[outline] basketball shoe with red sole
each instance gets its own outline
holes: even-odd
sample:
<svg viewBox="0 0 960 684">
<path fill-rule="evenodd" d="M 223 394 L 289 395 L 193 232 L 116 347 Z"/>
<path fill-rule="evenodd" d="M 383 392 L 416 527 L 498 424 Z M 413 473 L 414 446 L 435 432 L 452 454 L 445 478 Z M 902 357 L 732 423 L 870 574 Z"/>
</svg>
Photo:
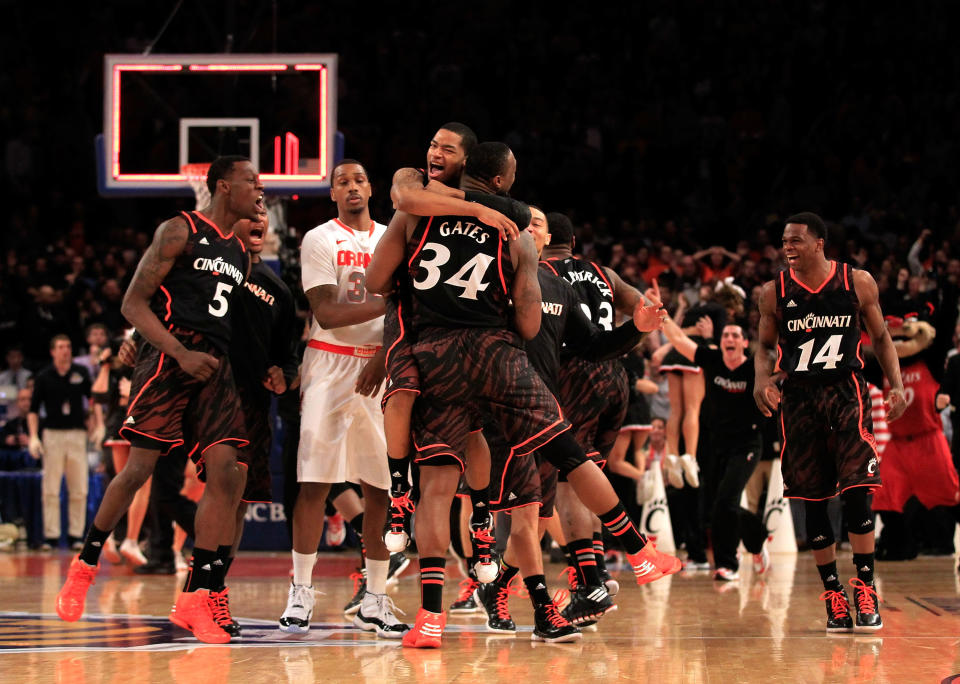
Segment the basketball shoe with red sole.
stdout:
<svg viewBox="0 0 960 684">
<path fill-rule="evenodd" d="M 682 569 L 682 562 L 678 558 L 658 551 L 651 540 L 636 554 L 626 554 L 627 559 L 636 577 L 639 586 L 678 572 Z"/>
<path fill-rule="evenodd" d="M 174 624 L 192 632 L 199 641 L 206 643 L 219 644 L 228 643 L 231 637 L 214 621 L 212 601 L 209 590 L 199 589 L 193 592 L 181 592 L 170 614 L 170 619 Z"/>
<path fill-rule="evenodd" d="M 404 636 L 402 642 L 404 647 L 419 648 L 440 648 L 442 633 L 446 623 L 446 613 L 433 613 L 421 608 L 418 612 L 414 626 Z"/>
<path fill-rule="evenodd" d="M 57 596 L 56 605 L 56 611 L 59 617 L 65 621 L 72 622 L 79 620 L 83 613 L 87 592 L 94 581 L 98 566 L 91 566 L 81 561 L 78 554 L 72 561 L 69 567 L 66 581 Z"/>
</svg>

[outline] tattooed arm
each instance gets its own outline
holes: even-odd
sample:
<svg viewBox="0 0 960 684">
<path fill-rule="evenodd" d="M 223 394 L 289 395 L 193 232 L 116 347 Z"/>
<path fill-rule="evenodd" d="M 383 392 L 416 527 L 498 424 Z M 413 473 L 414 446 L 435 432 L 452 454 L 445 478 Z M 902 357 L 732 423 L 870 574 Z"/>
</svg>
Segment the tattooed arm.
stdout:
<svg viewBox="0 0 960 684">
<path fill-rule="evenodd" d="M 146 340 L 162 352 L 175 359 L 186 372 L 202 381 L 208 379 L 219 364 L 216 358 L 208 354 L 188 350 L 165 327 L 150 308 L 150 301 L 184 249 L 189 235 L 187 224 L 182 218 L 176 217 L 162 223 L 157 229 L 152 242 L 141 259 L 122 302 L 121 312 Z"/>
</svg>

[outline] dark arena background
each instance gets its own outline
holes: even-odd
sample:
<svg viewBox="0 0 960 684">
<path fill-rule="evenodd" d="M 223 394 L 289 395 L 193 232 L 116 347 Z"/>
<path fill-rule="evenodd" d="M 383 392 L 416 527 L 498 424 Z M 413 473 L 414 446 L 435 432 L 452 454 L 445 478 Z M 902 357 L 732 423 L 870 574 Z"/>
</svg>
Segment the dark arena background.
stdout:
<svg viewBox="0 0 960 684">
<path fill-rule="evenodd" d="M 184 0 L 27 3 L 1 0 L 0 173 L 7 203 L 0 235 L 0 439 L 0 681 L 79 683 L 111 681 L 574 682 L 584 681 L 745 682 L 940 682 L 960 674 L 960 585 L 954 540 L 958 508 L 908 501 L 903 516 L 883 517 L 876 555 L 883 631 L 826 635 L 821 590 L 800 507 L 769 485 L 764 506 L 773 565 L 760 575 L 742 546 L 739 580 L 724 583 L 697 565 L 641 588 L 614 544 L 607 565 L 621 584 L 617 607 L 573 645 L 530 642 L 533 613 L 525 596 L 511 596 L 517 635 L 489 632 L 483 614 L 449 617 L 441 650 L 417 650 L 357 629 L 340 608 L 353 597 L 358 540 L 352 529 L 338 541 L 329 526 L 313 576 L 318 594 L 310 633 L 292 636 L 276 629 L 292 575 L 284 499 L 289 493 L 282 452 L 289 422 L 274 409 L 273 502 L 251 506 L 239 556 L 230 570 L 231 610 L 245 637 L 222 646 L 204 645 L 166 619 L 185 575 L 146 576 L 104 561 L 80 622 L 61 622 L 53 607 L 74 552 L 65 530 L 53 549 L 44 548 L 40 463 L 29 456 L 21 394 L 27 375 L 49 365 L 52 336 L 67 334 L 76 358 L 88 353 L 90 325 L 102 324 L 115 349 L 128 326 L 120 302 L 157 225 L 180 211 L 200 208 L 184 166 L 239 152 L 257 161 L 272 222 L 264 257 L 295 294 L 299 320 L 311 315 L 300 281 L 299 246 L 305 232 L 337 216 L 329 191 L 332 165 L 344 156 L 362 161 L 372 182 L 371 217 L 386 225 L 394 213 L 389 190 L 396 169 L 424 166 L 426 146 L 442 123 L 463 121 L 484 141 L 505 141 L 518 159 L 513 197 L 572 219 L 576 254 L 604 266 L 642 292 L 657 277 L 669 312 L 725 279 L 743 291 L 742 329 L 756 345 L 759 286 L 787 267 L 780 244 L 786 217 L 805 210 L 822 216 L 827 226 L 826 255 L 872 274 L 884 314 L 934 330 L 917 360 L 947 398 L 937 419 L 958 463 L 958 287 L 960 283 L 960 65 L 953 2 L 896 3 L 757 0 L 735 3 L 677 0 L 597 3 L 488 2 L 475 6 L 415 0 L 399 5 L 309 3 L 286 0 Z M 632 478 L 608 474 L 632 515 L 689 561 L 675 489 L 662 486 L 645 502 Z M 108 450 L 89 445 L 88 526 L 114 469 Z M 416 553 L 409 549 L 410 565 L 389 588 L 411 624 L 421 595 Z M 566 588 L 563 554 L 544 545 L 546 576 L 552 588 Z M 452 602 L 465 572 L 450 557 L 443 605 Z M 851 573 L 849 540 L 838 536 L 841 582 Z M 866 378 L 883 388 L 878 366 L 868 363 Z M 838 505 L 830 514 L 839 533 L 843 514 Z M 148 513 L 141 541 L 152 533 Z"/>
</svg>

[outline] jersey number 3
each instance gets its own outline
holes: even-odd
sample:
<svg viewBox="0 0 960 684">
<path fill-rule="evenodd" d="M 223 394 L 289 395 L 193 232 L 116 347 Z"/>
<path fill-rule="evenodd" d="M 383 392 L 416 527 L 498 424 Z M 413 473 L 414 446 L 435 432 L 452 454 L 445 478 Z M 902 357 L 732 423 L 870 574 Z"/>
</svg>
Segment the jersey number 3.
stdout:
<svg viewBox="0 0 960 684">
<path fill-rule="evenodd" d="M 484 292 L 490 284 L 482 281 L 490 264 L 494 261 L 494 257 L 482 253 L 478 253 L 470 259 L 454 274 L 443 283 L 463 290 L 458 296 L 462 298 L 477 300 L 477 292 Z M 422 249 L 432 251 L 435 256 L 431 259 L 421 259 L 418 265 L 426 271 L 425 277 L 421 280 L 414 280 L 413 284 L 415 288 L 422 290 L 429 290 L 438 283 L 441 276 L 441 271 L 439 267 L 447 263 L 451 255 L 449 249 L 442 244 L 430 242 L 425 244 Z"/>
<path fill-rule="evenodd" d="M 210 314 L 216 317 L 222 317 L 226 315 L 229 305 L 229 301 L 227 298 L 234 286 L 226 283 L 218 282 L 212 303 L 208 305 L 208 310 Z"/>
</svg>

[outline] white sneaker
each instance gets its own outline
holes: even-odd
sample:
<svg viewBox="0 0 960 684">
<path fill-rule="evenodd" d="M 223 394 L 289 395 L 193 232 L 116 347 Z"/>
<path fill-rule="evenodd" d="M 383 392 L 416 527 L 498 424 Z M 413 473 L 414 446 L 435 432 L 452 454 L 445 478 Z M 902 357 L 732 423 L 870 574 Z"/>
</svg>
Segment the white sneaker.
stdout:
<svg viewBox="0 0 960 684">
<path fill-rule="evenodd" d="M 279 620 L 279 629 L 285 632 L 299 634 L 306 634 L 309 630 L 309 623 L 315 601 L 315 593 L 312 586 L 291 584 L 286 608 Z"/>
<path fill-rule="evenodd" d="M 148 561 L 134 540 L 128 538 L 124 540 L 119 548 L 119 552 L 126 560 L 131 565 L 135 567 L 143 565 Z"/>
<path fill-rule="evenodd" d="M 685 572 L 694 572 L 708 570 L 710 569 L 710 565 L 708 561 L 700 562 L 688 559 L 682 562 L 682 570 Z"/>
<path fill-rule="evenodd" d="M 339 513 L 327 517 L 326 521 L 325 538 L 327 544 L 332 547 L 338 547 L 342 545 L 346 538 L 346 527 L 344 519 Z"/>
<path fill-rule="evenodd" d="M 699 480 L 699 467 L 695 458 L 689 454 L 684 454 L 679 459 L 682 470 L 687 482 L 689 483 L 692 488 L 698 488 L 700 483 Z"/>
<path fill-rule="evenodd" d="M 768 548 L 764 545 L 760 554 L 753 554 L 753 570 L 756 575 L 761 575 L 767 573 L 771 566 L 771 561 Z"/>
<path fill-rule="evenodd" d="M 668 484 L 678 489 L 683 488 L 684 484 L 683 473 L 683 469 L 681 465 L 680 460 L 676 454 L 666 454 L 663 459 L 664 469 L 667 478 Z"/>
<path fill-rule="evenodd" d="M 714 580 L 730 582 L 735 581 L 739 579 L 739 575 L 737 571 L 729 568 L 721 567 L 714 572 Z"/>
<path fill-rule="evenodd" d="M 113 564 L 119 564 L 123 562 L 123 558 L 121 557 L 112 534 L 111 534 L 104 543 L 102 554 L 106 560 Z"/>
<path fill-rule="evenodd" d="M 392 599 L 385 594 L 374 594 L 366 591 L 362 600 L 359 610 L 354 618 L 353 623 L 356 627 L 366 631 L 375 631 L 378 636 L 391 639 L 401 639 L 406 632 L 410 630 L 409 625 L 400 622 L 393 613 L 394 609 L 402 613 L 395 605 Z"/>
<path fill-rule="evenodd" d="M 187 572 L 189 569 L 189 565 L 183 556 L 181 552 L 174 552 L 174 560 L 176 573 L 179 574 L 183 572 Z"/>
</svg>

